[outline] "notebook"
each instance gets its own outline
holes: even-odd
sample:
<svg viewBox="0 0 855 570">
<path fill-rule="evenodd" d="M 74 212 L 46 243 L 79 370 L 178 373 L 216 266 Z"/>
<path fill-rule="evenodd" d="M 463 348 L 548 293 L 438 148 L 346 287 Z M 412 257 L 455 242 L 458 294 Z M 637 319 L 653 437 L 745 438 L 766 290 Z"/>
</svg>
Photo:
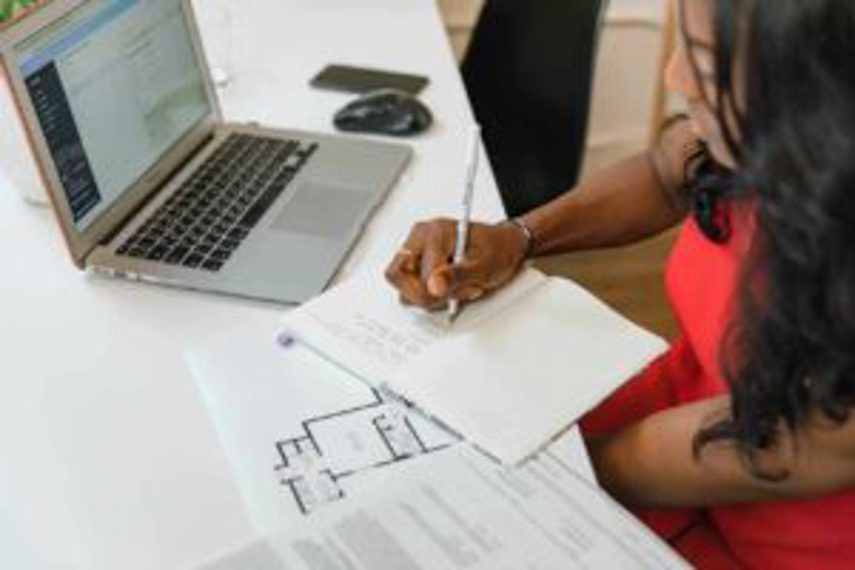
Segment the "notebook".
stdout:
<svg viewBox="0 0 855 570">
<path fill-rule="evenodd" d="M 0 58 L 54 210 L 75 265 L 119 277 L 282 302 L 300 302 L 320 292 L 329 283 L 375 209 L 394 184 L 412 153 L 407 146 L 250 125 L 224 123 L 203 51 L 189 0 L 55 0 L 0 33 Z"/>
<path fill-rule="evenodd" d="M 400 305 L 395 291 L 383 281 L 382 275 L 364 274 L 351 278 L 285 316 L 280 343 L 300 342 L 368 384 L 403 398 L 503 463 L 518 464 L 535 453 L 664 351 L 667 342 L 623 317 L 572 281 L 548 276 L 528 268 L 509 285 L 486 300 L 466 307 L 453 326 L 448 326 L 444 314 L 432 314 Z"/>
</svg>

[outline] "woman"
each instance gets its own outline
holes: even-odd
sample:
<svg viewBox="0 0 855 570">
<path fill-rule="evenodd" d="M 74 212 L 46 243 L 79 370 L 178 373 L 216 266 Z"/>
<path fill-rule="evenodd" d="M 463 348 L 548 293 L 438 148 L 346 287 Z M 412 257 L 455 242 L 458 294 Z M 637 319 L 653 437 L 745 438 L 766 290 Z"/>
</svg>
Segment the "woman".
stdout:
<svg viewBox="0 0 855 570">
<path fill-rule="evenodd" d="M 841 0 L 683 0 L 679 5 L 682 43 L 673 55 L 666 75 L 669 87 L 686 98 L 688 118 L 668 126 L 655 148 L 600 174 L 559 199 L 516 220 L 494 226 L 474 225 L 465 263 L 452 267 L 448 261 L 454 241 L 454 223 L 444 219 L 417 225 L 386 272 L 404 301 L 433 309 L 444 306 L 450 294 L 470 302 L 508 282 L 527 257 L 634 242 L 686 220 L 666 271 L 666 285 L 683 332 L 667 353 L 583 420 L 590 453 L 601 484 L 700 568 L 838 568 L 855 564 L 855 387 L 855 63 L 855 3 Z"/>
</svg>

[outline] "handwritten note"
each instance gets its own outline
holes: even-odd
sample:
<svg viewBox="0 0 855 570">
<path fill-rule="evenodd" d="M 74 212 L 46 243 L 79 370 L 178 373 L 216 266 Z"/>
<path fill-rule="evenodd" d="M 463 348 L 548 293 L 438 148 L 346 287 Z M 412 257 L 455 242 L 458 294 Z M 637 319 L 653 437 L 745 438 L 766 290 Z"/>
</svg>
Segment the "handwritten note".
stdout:
<svg viewBox="0 0 855 570">
<path fill-rule="evenodd" d="M 313 314 L 308 317 L 328 334 L 356 350 L 363 352 L 366 357 L 376 360 L 392 368 L 398 367 L 430 346 L 434 341 L 443 336 L 444 330 L 426 318 L 421 321 L 415 321 L 415 327 L 395 328 L 377 318 L 359 311 L 349 316 L 347 320 L 332 320 L 328 316 Z"/>
<path fill-rule="evenodd" d="M 347 364 L 347 369 L 372 385 L 379 385 L 392 379 L 401 367 L 440 340 L 472 330 L 479 323 L 503 312 L 508 306 L 545 281 L 542 275 L 533 271 L 526 271 L 509 286 L 488 300 L 466 307 L 452 328 L 447 325 L 445 313 L 434 314 L 401 305 L 395 291 L 380 280 L 366 276 L 353 278 L 286 316 L 284 326 L 298 332 L 299 340 L 327 358 L 335 354 L 335 362 Z"/>
</svg>

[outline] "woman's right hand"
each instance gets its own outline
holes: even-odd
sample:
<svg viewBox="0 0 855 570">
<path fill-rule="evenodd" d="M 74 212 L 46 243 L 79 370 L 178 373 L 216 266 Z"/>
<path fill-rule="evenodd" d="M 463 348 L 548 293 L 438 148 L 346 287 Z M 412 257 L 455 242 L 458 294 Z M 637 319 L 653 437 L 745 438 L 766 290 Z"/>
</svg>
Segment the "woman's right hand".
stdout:
<svg viewBox="0 0 855 570">
<path fill-rule="evenodd" d="M 456 266 L 452 261 L 456 240 L 457 221 L 449 219 L 436 219 L 416 224 L 386 270 L 386 279 L 399 291 L 402 303 L 420 306 L 429 310 L 439 310 L 447 306 L 449 299 L 453 297 L 465 302 L 477 300 L 503 286 L 516 274 L 522 265 L 529 246 L 527 237 L 518 226 L 508 223 L 497 225 L 470 223 L 467 247 L 464 261 Z"/>
</svg>

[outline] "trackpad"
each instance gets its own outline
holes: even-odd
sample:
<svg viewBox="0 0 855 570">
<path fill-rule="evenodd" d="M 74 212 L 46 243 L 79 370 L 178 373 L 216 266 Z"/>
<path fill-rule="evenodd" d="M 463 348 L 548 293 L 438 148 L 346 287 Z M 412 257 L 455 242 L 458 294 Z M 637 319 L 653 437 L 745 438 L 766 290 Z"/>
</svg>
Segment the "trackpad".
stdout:
<svg viewBox="0 0 855 570">
<path fill-rule="evenodd" d="M 302 183 L 288 203 L 277 216 L 271 226 L 272 229 L 294 233 L 308 234 L 330 239 L 340 239 L 348 236 L 356 221 L 361 219 L 364 214 L 370 194 L 362 192 L 313 181 L 307 181 Z"/>
</svg>

